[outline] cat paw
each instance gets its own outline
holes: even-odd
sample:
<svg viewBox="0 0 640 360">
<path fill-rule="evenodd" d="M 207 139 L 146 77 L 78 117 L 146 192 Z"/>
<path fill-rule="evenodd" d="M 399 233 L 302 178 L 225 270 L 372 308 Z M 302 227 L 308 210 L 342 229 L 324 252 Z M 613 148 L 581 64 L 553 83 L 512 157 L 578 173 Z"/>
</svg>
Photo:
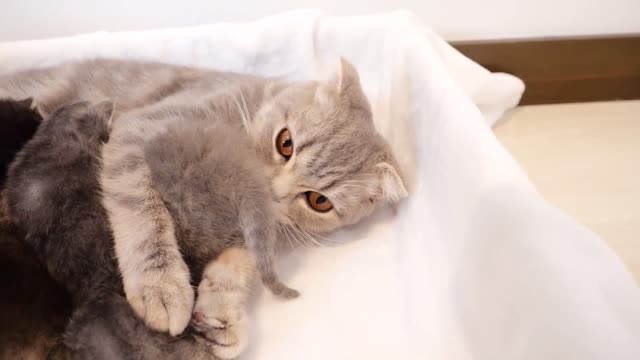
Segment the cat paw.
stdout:
<svg viewBox="0 0 640 360">
<path fill-rule="evenodd" d="M 190 285 L 188 269 L 184 265 L 184 269 L 166 270 L 160 273 L 146 273 L 141 281 L 137 282 L 135 286 L 127 286 L 125 280 L 125 291 L 128 302 L 139 317 L 143 319 L 147 326 L 157 331 L 168 332 L 173 336 L 182 333 L 189 323 L 194 303 L 194 291 Z"/>
<path fill-rule="evenodd" d="M 224 307 L 209 308 L 202 312 L 196 310 L 193 315 L 192 327 L 206 339 L 215 356 L 221 359 L 235 359 L 247 348 L 249 333 L 248 319 L 244 310 L 236 309 L 232 309 Z"/>
</svg>

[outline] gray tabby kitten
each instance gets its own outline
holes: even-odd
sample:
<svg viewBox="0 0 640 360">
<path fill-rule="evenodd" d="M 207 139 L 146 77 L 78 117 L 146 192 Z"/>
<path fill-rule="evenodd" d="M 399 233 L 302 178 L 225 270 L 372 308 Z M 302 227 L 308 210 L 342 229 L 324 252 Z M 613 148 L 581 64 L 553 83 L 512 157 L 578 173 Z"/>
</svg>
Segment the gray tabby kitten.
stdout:
<svg viewBox="0 0 640 360">
<path fill-rule="evenodd" d="M 203 119 L 238 126 L 239 118 L 250 145 L 268 180 L 273 215 L 280 228 L 279 238 L 283 238 L 289 228 L 309 235 L 325 233 L 358 221 L 383 203 L 395 203 L 407 195 L 394 158 L 387 144 L 374 128 L 369 104 L 361 88 L 356 70 L 345 60 L 330 81 L 290 83 L 284 81 L 159 64 L 100 60 L 72 64 L 0 77 L 0 96 L 33 96 L 45 112 L 67 103 L 82 100 L 94 101 L 107 97 L 117 102 L 119 111 L 110 140 L 104 147 L 101 179 L 103 198 L 115 239 L 115 249 L 127 299 L 135 313 L 154 329 L 179 335 L 189 322 L 194 303 L 194 293 L 190 286 L 190 273 L 182 257 L 175 235 L 175 223 L 161 196 L 153 185 L 152 174 L 144 152 L 147 144 L 174 124 L 186 120 Z"/>
<path fill-rule="evenodd" d="M 278 280 L 273 267 L 276 248 L 276 222 L 274 218 L 269 187 L 262 164 L 257 159 L 240 121 L 232 125 L 206 118 L 180 121 L 168 127 L 166 132 L 149 141 L 144 148 L 144 158 L 150 170 L 153 189 L 159 194 L 171 215 L 181 251 L 192 273 L 197 277 L 201 274 L 208 260 L 221 253 L 224 249 L 235 246 L 247 246 L 257 260 L 258 269 L 264 284 L 275 294 L 287 298 L 298 297 L 298 292 L 288 288 Z"/>
<path fill-rule="evenodd" d="M 273 268 L 276 246 L 276 223 L 273 213 L 270 189 L 261 164 L 257 159 L 240 121 L 232 126 L 209 119 L 178 122 L 168 127 L 166 132 L 149 141 L 145 147 L 145 158 L 150 170 L 152 185 L 164 202 L 175 225 L 175 234 L 182 254 L 191 272 L 194 283 L 199 283 L 197 301 L 192 320 L 193 328 L 209 341 L 215 355 L 222 358 L 235 358 L 248 345 L 248 316 L 246 312 L 247 297 L 255 274 L 259 273 L 263 281 L 276 295 L 293 298 L 299 294 L 279 283 Z"/>
</svg>

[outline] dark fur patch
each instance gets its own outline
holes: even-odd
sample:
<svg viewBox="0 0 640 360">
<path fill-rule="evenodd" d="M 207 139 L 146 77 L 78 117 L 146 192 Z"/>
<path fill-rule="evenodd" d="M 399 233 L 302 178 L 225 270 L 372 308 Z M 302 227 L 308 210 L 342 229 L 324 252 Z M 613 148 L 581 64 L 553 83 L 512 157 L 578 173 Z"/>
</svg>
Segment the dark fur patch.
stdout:
<svg viewBox="0 0 640 360">
<path fill-rule="evenodd" d="M 71 302 L 64 288 L 52 279 L 31 248 L 24 243 L 23 238 L 6 214 L 4 210 L 0 208 L 0 295 L 0 350 L 0 359 L 44 359 L 62 340 L 61 336 L 71 311 Z"/>
<path fill-rule="evenodd" d="M 31 248 L 23 241 L 23 237 L 7 215 L 1 194 L 0 197 L 0 295 L 0 355 L 1 359 L 45 358 L 61 340 L 61 335 L 71 310 L 70 300 L 63 287 L 52 279 Z M 31 109 L 32 98 L 20 101 L 0 100 L 0 189 L 4 184 L 8 168 L 19 150 L 35 133 L 42 118 L 36 111 Z"/>
<path fill-rule="evenodd" d="M 16 154 L 22 147 L 35 133 L 42 118 L 38 112 L 30 108 L 32 100 L 28 99 L 22 101 L 0 100 L 0 188 L 4 185 L 9 164 L 14 158 Z"/>
</svg>

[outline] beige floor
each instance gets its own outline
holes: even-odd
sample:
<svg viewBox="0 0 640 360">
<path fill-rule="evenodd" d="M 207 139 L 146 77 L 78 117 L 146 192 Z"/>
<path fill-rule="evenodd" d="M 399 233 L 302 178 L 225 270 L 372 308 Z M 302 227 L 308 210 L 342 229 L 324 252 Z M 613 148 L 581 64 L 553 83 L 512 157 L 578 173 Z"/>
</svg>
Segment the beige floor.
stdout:
<svg viewBox="0 0 640 360">
<path fill-rule="evenodd" d="M 640 101 L 620 101 L 614 102 L 527 106 L 515 109 L 495 129 L 497 136 L 521 164 L 539 190 L 547 199 L 602 236 L 619 255 L 640 282 Z"/>
</svg>

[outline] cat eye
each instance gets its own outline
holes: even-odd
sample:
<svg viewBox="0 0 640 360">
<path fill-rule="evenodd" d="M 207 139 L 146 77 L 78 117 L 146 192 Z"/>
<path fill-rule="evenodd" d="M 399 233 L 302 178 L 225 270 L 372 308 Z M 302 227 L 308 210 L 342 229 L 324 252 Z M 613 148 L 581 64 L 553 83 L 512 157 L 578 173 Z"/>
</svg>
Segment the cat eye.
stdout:
<svg viewBox="0 0 640 360">
<path fill-rule="evenodd" d="M 305 193 L 309 206 L 316 211 L 321 212 L 326 212 L 330 211 L 333 207 L 332 203 L 324 196 L 317 192 L 309 191 Z"/>
<path fill-rule="evenodd" d="M 292 156 L 294 151 L 293 144 L 289 130 L 285 128 L 279 133 L 276 139 L 276 148 L 279 154 L 283 156 L 287 160 Z"/>
</svg>

